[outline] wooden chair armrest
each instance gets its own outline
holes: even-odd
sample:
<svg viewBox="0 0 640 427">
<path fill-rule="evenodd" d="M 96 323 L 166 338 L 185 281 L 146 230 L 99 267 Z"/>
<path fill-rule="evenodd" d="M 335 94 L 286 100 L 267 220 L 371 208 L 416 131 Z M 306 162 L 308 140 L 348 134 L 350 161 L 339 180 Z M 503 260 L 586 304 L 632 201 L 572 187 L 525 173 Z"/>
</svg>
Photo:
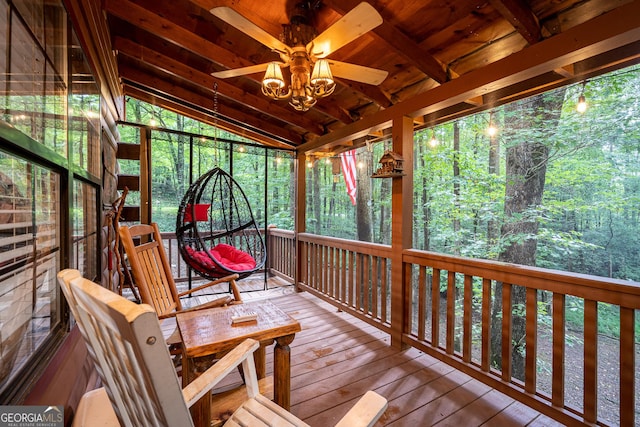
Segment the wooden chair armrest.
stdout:
<svg viewBox="0 0 640 427">
<path fill-rule="evenodd" d="M 238 301 L 240 301 L 240 294 L 237 288 L 237 285 L 235 281 L 239 278 L 239 274 L 233 274 L 204 284 L 196 287 L 192 289 L 184 291 L 178 294 L 178 297 L 182 297 L 190 294 L 210 287 L 218 284 L 228 282 L 231 286 L 234 297 Z"/>
<path fill-rule="evenodd" d="M 207 393 L 209 393 L 213 387 L 248 357 L 253 355 L 253 353 L 259 346 L 258 342 L 248 338 L 209 368 L 202 374 L 186 386 L 182 391 L 184 400 L 189 408 L 199 399 Z"/>
<path fill-rule="evenodd" d="M 358 400 L 358 401 L 336 425 L 335 427 L 370 427 L 374 425 L 382 415 L 388 406 L 387 400 L 380 395 L 372 391 L 367 391 L 363 397 Z"/>
</svg>

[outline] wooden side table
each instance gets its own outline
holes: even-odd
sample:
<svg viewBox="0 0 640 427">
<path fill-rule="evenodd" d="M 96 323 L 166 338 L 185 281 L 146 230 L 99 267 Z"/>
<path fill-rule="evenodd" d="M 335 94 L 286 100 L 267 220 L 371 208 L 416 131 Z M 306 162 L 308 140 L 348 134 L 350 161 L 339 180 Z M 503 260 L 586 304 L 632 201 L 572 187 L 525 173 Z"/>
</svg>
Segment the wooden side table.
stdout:
<svg viewBox="0 0 640 427">
<path fill-rule="evenodd" d="M 219 355 L 232 349 L 247 338 L 258 340 L 261 344 L 254 357 L 259 378 L 264 378 L 266 374 L 265 346 L 269 345 L 275 341 L 274 356 L 274 401 L 283 408 L 290 410 L 290 344 L 301 329 L 299 322 L 268 301 L 261 301 L 195 311 L 179 313 L 176 317 L 178 327 L 181 335 L 183 348 L 182 372 L 184 385 L 189 383 L 210 366 Z M 195 425 L 208 426 L 211 409 L 211 396 L 207 394 L 192 406 L 191 410 Z M 232 316 L 245 315 L 252 312 L 256 313 L 258 318 L 254 321 L 232 324 Z"/>
</svg>

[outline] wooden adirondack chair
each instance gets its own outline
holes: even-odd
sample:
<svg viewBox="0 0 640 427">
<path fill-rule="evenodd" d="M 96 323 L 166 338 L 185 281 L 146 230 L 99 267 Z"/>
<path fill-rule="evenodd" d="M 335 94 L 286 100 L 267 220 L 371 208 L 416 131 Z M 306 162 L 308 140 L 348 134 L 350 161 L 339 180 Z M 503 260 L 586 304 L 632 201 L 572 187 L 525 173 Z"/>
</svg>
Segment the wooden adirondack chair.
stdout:
<svg viewBox="0 0 640 427">
<path fill-rule="evenodd" d="M 252 354 L 260 346 L 255 340 L 247 340 L 230 352 L 182 390 L 163 339 L 157 315 L 151 307 L 145 304 L 138 305 L 82 277 L 73 277 L 68 273 L 61 277 L 68 280 L 70 291 L 77 305 L 78 320 L 85 340 L 90 349 L 117 418 L 123 426 L 193 426 L 189 407 L 207 393 L 237 366 L 242 365 L 245 375 L 247 398 L 224 425 L 231 427 L 243 425 L 290 426 L 306 426 L 308 425 L 261 395 Z M 387 408 L 386 399 L 369 390 L 336 426 L 345 427 L 372 426 Z"/>
<path fill-rule="evenodd" d="M 77 427 L 97 425 L 94 420 L 100 420 L 100 426 L 105 427 L 120 427 L 120 424 L 111 406 L 109 398 L 104 387 L 100 387 L 83 394 L 74 413 L 72 426 Z M 57 276 L 58 282 L 72 313 L 73 317 L 77 321 L 78 317 L 77 304 L 70 288 L 71 281 L 82 277 L 80 271 L 73 269 L 66 269 L 59 272 Z M 78 322 L 78 327 L 86 343 L 85 331 L 82 325 Z M 95 364 L 96 360 L 91 348 L 89 348 L 89 353 Z"/>
<path fill-rule="evenodd" d="M 173 349 L 172 354 L 179 354 L 180 339 L 175 325 L 175 315 L 179 312 L 197 310 L 242 302 L 236 282 L 238 275 L 234 274 L 179 293 L 174 280 L 157 223 L 149 224 L 142 224 L 131 226 L 121 226 L 118 231 L 133 274 L 133 279 L 138 289 L 143 303 L 149 304 L 154 308 L 160 319 L 174 318 L 168 321 L 163 325 L 167 344 Z M 189 308 L 183 308 L 180 298 L 213 286 L 226 284 L 230 287 L 233 297 L 227 295 L 197 306 Z"/>
</svg>

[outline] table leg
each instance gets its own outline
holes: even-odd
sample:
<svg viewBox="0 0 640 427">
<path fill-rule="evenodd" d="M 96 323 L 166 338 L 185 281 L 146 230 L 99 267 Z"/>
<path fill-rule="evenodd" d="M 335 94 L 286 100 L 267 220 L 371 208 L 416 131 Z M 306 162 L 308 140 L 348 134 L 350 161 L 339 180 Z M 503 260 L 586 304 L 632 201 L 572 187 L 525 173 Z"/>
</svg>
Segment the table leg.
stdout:
<svg viewBox="0 0 640 427">
<path fill-rule="evenodd" d="M 259 347 L 254 353 L 254 361 L 256 369 L 256 373 L 259 380 L 260 379 L 265 378 L 266 374 L 266 345 L 262 343 Z"/>
<path fill-rule="evenodd" d="M 182 375 L 183 387 L 195 380 L 198 376 L 212 365 L 217 357 L 213 355 L 196 358 L 190 358 L 183 354 L 182 363 Z M 195 427 L 209 427 L 211 420 L 211 394 L 207 393 L 190 407 L 191 414 Z"/>
<path fill-rule="evenodd" d="M 286 410 L 290 410 L 290 379 L 291 375 L 290 368 L 290 349 L 289 345 L 293 340 L 296 334 L 292 334 L 276 338 L 276 342 L 274 350 L 274 402 Z"/>
</svg>

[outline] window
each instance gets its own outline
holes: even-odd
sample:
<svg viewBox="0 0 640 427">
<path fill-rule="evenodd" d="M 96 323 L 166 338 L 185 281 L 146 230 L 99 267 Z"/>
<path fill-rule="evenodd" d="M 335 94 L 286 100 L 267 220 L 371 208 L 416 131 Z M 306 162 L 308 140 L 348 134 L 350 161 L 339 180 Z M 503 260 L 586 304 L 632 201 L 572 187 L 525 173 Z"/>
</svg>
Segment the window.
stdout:
<svg viewBox="0 0 640 427">
<path fill-rule="evenodd" d="M 2 91 L 0 95 L 0 241 L 0 404 L 16 403 L 28 389 L 39 365 L 48 362 L 51 351 L 64 334 L 64 309 L 56 278 L 58 270 L 70 266 L 77 268 L 88 278 L 99 279 L 99 187 L 101 180 L 100 121 L 100 98 L 95 81 L 74 34 L 70 38 L 67 14 L 61 1 L 34 0 L 15 2 L 0 0 L 0 31 L 8 37 L 0 38 L 0 71 Z"/>
<path fill-rule="evenodd" d="M 59 293 L 57 288 L 56 275 L 60 267 L 60 175 L 26 160 L 1 152 L 0 154 L 0 179 L 0 349 L 1 355 L 0 384 L 4 385 L 12 380 L 60 323 L 61 319 L 58 307 Z"/>
</svg>

